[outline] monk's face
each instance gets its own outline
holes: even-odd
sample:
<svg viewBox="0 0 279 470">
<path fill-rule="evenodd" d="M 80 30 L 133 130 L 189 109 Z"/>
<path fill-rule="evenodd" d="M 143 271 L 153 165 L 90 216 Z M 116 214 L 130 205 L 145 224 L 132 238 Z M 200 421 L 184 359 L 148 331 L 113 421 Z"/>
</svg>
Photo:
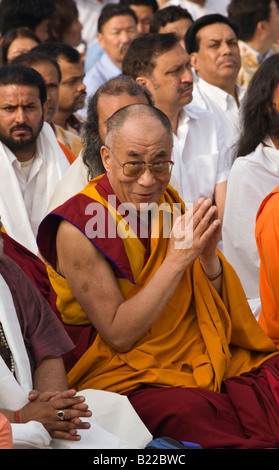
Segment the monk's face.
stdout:
<svg viewBox="0 0 279 470">
<path fill-rule="evenodd" d="M 166 162 L 171 160 L 172 144 L 172 139 L 160 121 L 153 117 L 139 116 L 129 118 L 122 126 L 120 130 L 114 138 L 110 150 L 102 146 L 102 152 L 103 162 L 107 172 L 109 180 L 114 191 L 121 203 L 132 203 L 139 211 L 142 204 L 158 203 L 169 182 L 171 174 L 170 173 L 158 175 L 152 172 L 150 167 L 146 167 L 144 173 L 138 177 L 134 177 L 126 176 L 121 165 L 128 163 L 145 162 L 149 164 L 155 162 Z"/>
</svg>

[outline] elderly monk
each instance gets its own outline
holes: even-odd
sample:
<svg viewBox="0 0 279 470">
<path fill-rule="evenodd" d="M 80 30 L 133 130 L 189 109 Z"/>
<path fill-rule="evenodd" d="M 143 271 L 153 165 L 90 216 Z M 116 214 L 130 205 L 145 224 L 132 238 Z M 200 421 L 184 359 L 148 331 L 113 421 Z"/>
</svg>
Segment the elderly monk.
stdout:
<svg viewBox="0 0 279 470">
<path fill-rule="evenodd" d="M 206 448 L 259 448 L 279 446 L 279 417 L 276 393 L 272 391 L 279 379 L 276 366 L 279 362 L 278 350 L 258 324 L 250 310 L 238 277 L 217 248 L 221 227 L 216 208 L 209 199 L 202 199 L 186 210 L 176 191 L 168 185 L 171 174 L 172 129 L 169 121 L 162 111 L 145 104 L 135 104 L 118 110 L 108 121 L 105 145 L 100 148 L 106 174 L 90 181 L 84 190 L 46 216 L 39 229 L 38 240 L 40 251 L 47 261 L 50 279 L 57 294 L 57 304 L 65 324 L 93 325 L 96 331 L 95 340 L 68 374 L 69 385 L 78 389 L 93 388 L 126 394 L 143 421 L 155 437 L 166 435 L 179 440 L 195 442 Z"/>
</svg>

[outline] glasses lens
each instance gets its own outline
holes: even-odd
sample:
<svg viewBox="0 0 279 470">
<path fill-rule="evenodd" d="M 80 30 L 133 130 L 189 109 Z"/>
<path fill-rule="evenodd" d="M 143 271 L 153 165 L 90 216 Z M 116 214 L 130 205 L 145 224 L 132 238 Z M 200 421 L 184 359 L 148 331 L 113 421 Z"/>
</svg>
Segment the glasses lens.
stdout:
<svg viewBox="0 0 279 470">
<path fill-rule="evenodd" d="M 132 163 L 128 163 L 124 164 L 123 169 L 124 175 L 127 176 L 134 177 L 138 177 L 142 175 L 145 170 L 145 163 L 143 162 L 136 162 Z"/>
<path fill-rule="evenodd" d="M 169 174 L 171 170 L 172 164 L 171 162 L 156 162 L 152 164 L 152 170 L 153 174 Z"/>
<path fill-rule="evenodd" d="M 138 177 L 142 175 L 145 171 L 146 170 L 146 166 L 145 162 L 134 162 L 132 163 L 128 163 L 124 164 L 123 169 L 125 177 L 126 176 L 134 177 Z M 148 165 L 151 170 L 152 173 L 158 175 L 169 174 L 171 171 L 173 162 L 155 162 L 150 165 L 151 166 Z"/>
</svg>

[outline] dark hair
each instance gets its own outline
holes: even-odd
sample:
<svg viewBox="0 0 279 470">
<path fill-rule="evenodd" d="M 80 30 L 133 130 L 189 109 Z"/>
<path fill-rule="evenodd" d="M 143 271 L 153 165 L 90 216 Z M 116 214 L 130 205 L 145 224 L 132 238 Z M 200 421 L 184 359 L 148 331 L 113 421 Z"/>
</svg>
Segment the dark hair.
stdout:
<svg viewBox="0 0 279 470">
<path fill-rule="evenodd" d="M 137 17 L 134 11 L 128 7 L 124 5 L 118 4 L 107 4 L 107 5 L 103 7 L 99 16 L 97 30 L 100 34 L 105 23 L 106 23 L 112 18 L 116 16 L 130 16 L 134 18 L 136 24 L 138 21 Z"/>
<path fill-rule="evenodd" d="M 49 41 L 54 42 L 63 42 L 64 35 L 67 31 L 73 22 L 78 19 L 78 10 L 76 4 L 74 0 L 55 0 L 55 11 L 50 20 L 49 29 Z"/>
<path fill-rule="evenodd" d="M 19 64 L 11 64 L 0 67 L 0 86 L 15 85 L 34 87 L 39 88 L 39 94 L 42 107 L 45 102 L 47 98 L 47 93 L 45 84 L 43 79 L 41 75 L 35 70 L 29 67 Z"/>
<path fill-rule="evenodd" d="M 144 6 L 151 7 L 154 13 L 155 12 L 158 10 L 158 4 L 156 0 L 120 0 L 119 3 L 119 4 L 128 6 L 132 5 L 139 6 Z"/>
<path fill-rule="evenodd" d="M 199 48 L 200 41 L 197 37 L 197 34 L 202 28 L 212 24 L 223 23 L 229 26 L 234 32 L 237 38 L 238 36 L 238 29 L 236 25 L 226 17 L 222 15 L 218 14 L 208 14 L 210 15 L 205 15 L 196 20 L 190 27 L 187 32 L 185 36 L 185 46 L 189 55 L 193 52 L 198 52 Z"/>
<path fill-rule="evenodd" d="M 54 12 L 55 8 L 53 0 L 2 0 L 0 4 L 0 30 L 3 37 L 10 29 L 21 27 L 27 27 L 33 30 L 43 21 L 50 18 Z"/>
<path fill-rule="evenodd" d="M 41 44 L 41 40 L 37 37 L 35 33 L 29 29 L 21 27 L 19 28 L 14 28 L 7 32 L 3 38 L 1 46 L 1 63 L 5 65 L 8 61 L 8 57 L 7 59 L 9 49 L 14 40 L 18 38 L 28 38 L 32 39 L 38 43 L 36 44 Z"/>
<path fill-rule="evenodd" d="M 247 155 L 254 151 L 257 146 L 261 143 L 264 138 L 270 134 L 270 119 L 268 109 L 272 109 L 274 92 L 279 83 L 279 54 L 275 54 L 263 62 L 254 75 L 250 83 L 244 99 L 242 113 L 242 128 L 240 137 L 235 147 L 235 158 Z"/>
<path fill-rule="evenodd" d="M 158 33 L 161 27 L 164 27 L 166 24 L 175 22 L 181 19 L 187 19 L 193 22 L 192 15 L 185 9 L 180 6 L 171 5 L 171 6 L 158 10 L 155 14 L 152 20 L 150 27 L 150 33 Z"/>
<path fill-rule="evenodd" d="M 144 95 L 150 105 L 153 105 L 152 97 L 149 91 L 143 86 L 137 83 L 129 77 L 117 77 L 108 81 L 99 87 L 93 96 L 89 99 L 87 115 L 87 119 L 85 123 L 83 136 L 84 146 L 83 161 L 88 169 L 88 177 L 91 179 L 105 172 L 100 155 L 100 149 L 103 144 L 100 138 L 99 131 L 98 100 L 103 95 L 118 96 L 125 93 L 131 96 L 135 96 Z"/>
<path fill-rule="evenodd" d="M 39 45 L 31 50 L 34 51 L 40 52 L 48 55 L 57 61 L 59 57 L 63 57 L 67 62 L 71 63 L 75 63 L 75 64 L 80 62 L 80 55 L 78 51 L 73 47 L 64 43 L 46 42 Z"/>
<path fill-rule="evenodd" d="M 34 65 L 41 63 L 50 63 L 56 68 L 59 82 L 61 81 L 61 71 L 59 65 L 56 60 L 55 60 L 51 57 L 43 53 L 36 51 L 35 52 L 33 48 L 32 50 L 24 54 L 22 54 L 16 57 L 12 62 L 14 64 L 19 64 L 24 65 L 28 67 L 32 67 Z"/>
<path fill-rule="evenodd" d="M 140 75 L 151 76 L 156 64 L 156 58 L 162 54 L 169 51 L 179 42 L 173 33 L 162 34 L 154 33 L 148 33 L 138 37 L 132 41 L 122 63 L 122 69 L 123 75 L 129 76 L 135 79 Z"/>
<path fill-rule="evenodd" d="M 272 0 L 231 0 L 227 10 L 228 14 L 228 18 L 232 21 L 238 26 L 239 34 L 239 39 L 244 41 L 248 41 L 252 39 L 254 35 L 256 28 L 257 24 L 261 21 L 268 21 L 270 17 L 270 4 Z M 278 4 L 277 0 L 274 1 Z"/>
</svg>

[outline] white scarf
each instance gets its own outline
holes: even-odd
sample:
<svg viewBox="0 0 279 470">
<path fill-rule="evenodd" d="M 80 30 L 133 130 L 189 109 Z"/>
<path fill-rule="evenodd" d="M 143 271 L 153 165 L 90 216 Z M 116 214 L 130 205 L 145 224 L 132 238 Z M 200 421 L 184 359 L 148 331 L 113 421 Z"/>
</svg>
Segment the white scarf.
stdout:
<svg viewBox="0 0 279 470">
<path fill-rule="evenodd" d="M 33 232 L 16 175 L 8 157 L 9 149 L 0 142 L 0 215 L 4 228 L 8 234 L 10 236 L 37 255 L 38 251 L 36 243 L 36 234 Z M 57 141 L 54 133 L 49 124 L 45 123 L 37 139 L 36 146 L 36 152 L 42 160 L 42 164 L 37 176 L 35 187 L 31 219 L 32 226 L 38 225 L 46 214 L 49 202 L 56 186 L 70 165 L 65 155 L 61 149 Z"/>
</svg>

